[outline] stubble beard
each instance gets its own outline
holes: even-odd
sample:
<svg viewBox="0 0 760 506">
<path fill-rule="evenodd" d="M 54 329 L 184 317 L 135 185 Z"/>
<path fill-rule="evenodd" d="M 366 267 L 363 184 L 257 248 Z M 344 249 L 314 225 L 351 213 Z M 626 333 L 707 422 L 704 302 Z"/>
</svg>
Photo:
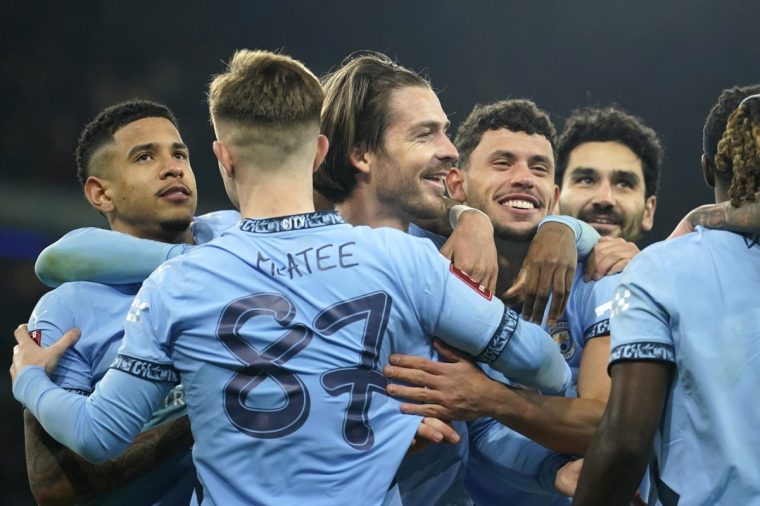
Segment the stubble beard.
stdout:
<svg viewBox="0 0 760 506">
<path fill-rule="evenodd" d="M 168 235 L 174 235 L 183 233 L 187 231 L 192 221 L 189 217 L 184 219 L 180 219 L 166 220 L 160 222 L 159 225 L 162 232 Z"/>
</svg>

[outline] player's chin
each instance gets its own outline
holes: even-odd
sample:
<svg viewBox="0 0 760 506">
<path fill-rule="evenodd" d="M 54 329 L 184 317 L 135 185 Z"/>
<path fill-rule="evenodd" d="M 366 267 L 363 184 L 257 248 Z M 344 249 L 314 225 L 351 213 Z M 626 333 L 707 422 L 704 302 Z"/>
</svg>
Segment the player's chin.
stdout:
<svg viewBox="0 0 760 506">
<path fill-rule="evenodd" d="M 494 225 L 495 235 L 501 239 L 516 242 L 528 242 L 532 240 L 537 231 L 537 223 L 526 222 L 505 224 L 496 222 Z"/>
<path fill-rule="evenodd" d="M 192 222 L 193 218 L 192 213 L 178 213 L 174 216 L 163 216 L 160 222 L 161 229 L 167 232 L 183 232 L 187 230 Z"/>
</svg>

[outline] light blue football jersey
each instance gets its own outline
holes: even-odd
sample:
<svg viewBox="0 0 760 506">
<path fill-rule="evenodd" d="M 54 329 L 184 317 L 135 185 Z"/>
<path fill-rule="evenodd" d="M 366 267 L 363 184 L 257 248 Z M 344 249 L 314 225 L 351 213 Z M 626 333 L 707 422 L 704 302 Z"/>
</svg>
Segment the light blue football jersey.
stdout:
<svg viewBox="0 0 760 506">
<path fill-rule="evenodd" d="M 163 262 L 188 251 L 194 246 L 186 244 L 173 244 L 139 238 L 115 231 L 91 227 L 73 230 L 43 250 L 36 260 L 35 271 L 39 279 L 48 286 L 55 288 L 66 282 L 77 281 L 88 281 L 109 284 L 128 284 L 141 283 Z M 222 231 L 238 222 L 240 218 L 238 211 L 224 210 L 205 214 L 195 218 L 191 226 L 194 242 L 200 244 L 210 241 Z"/>
<path fill-rule="evenodd" d="M 757 393 L 760 382 L 760 326 L 760 306 L 753 301 L 760 288 L 760 249 L 756 242 L 738 234 L 697 228 L 696 232 L 673 240 L 652 245 L 636 257 L 627 268 L 614 296 L 611 323 L 612 335 L 610 364 L 626 361 L 661 361 L 673 363 L 675 371 L 654 446 L 655 459 L 650 468 L 653 485 L 649 504 L 760 505 L 760 404 Z"/>
<path fill-rule="evenodd" d="M 124 333 L 124 321 L 140 284 L 109 285 L 89 282 L 72 282 L 64 284 L 43 296 L 34 309 L 28 323 L 28 329 L 43 346 L 48 346 L 57 341 L 70 328 L 79 328 L 82 333 L 80 338 L 62 357 L 52 376 L 54 382 L 65 389 L 89 396 L 114 361 Z M 195 474 L 189 449 L 139 479 L 97 498 L 97 503 L 106 505 L 161 504 L 188 504 L 195 482 Z M 179 386 L 172 390 L 144 428 L 146 430 L 186 414 L 183 389 Z M 228 217 L 215 214 L 197 218 L 193 228 L 195 241 L 208 241 L 229 225 Z M 103 243 L 92 244 L 89 239 L 93 235 L 83 234 L 77 247 L 85 251 L 89 249 L 103 253 Z M 116 233 L 109 233 L 105 236 L 96 235 L 102 239 L 118 241 L 123 235 L 136 243 L 152 243 Z M 108 265 L 103 261 L 103 270 Z M 164 247 L 164 243 L 155 243 Z"/>
<path fill-rule="evenodd" d="M 174 364 L 185 387 L 196 442 L 194 457 L 208 504 L 288 504 L 324 498 L 325 503 L 348 504 L 360 497 L 367 504 L 381 503 L 416 430 L 420 418 L 400 415 L 399 402 L 384 395 L 385 380 L 380 371 L 392 352 L 433 357 L 429 335 L 436 335 L 477 355 L 501 328 L 518 324 L 516 314 L 449 271 L 449 265 L 428 242 L 388 229 L 345 226 L 337 213 L 327 212 L 268 220 L 244 220 L 239 229 L 225 233 L 222 238 L 164 265 L 146 283 L 127 322 L 127 335 L 118 368 L 131 371 L 139 363 Z M 466 345 L 465 336 L 482 336 Z"/>
<path fill-rule="evenodd" d="M 553 506 L 570 504 L 571 499 L 553 493 L 553 473 L 570 459 L 553 452 L 489 418 L 466 423 L 456 422 L 455 427 L 464 440 L 458 445 L 433 445 L 424 451 L 404 460 L 398 474 L 398 485 L 405 505 L 428 505 L 471 504 L 473 500 L 480 506 L 508 504 L 522 504 L 533 506 Z M 545 315 L 542 327 L 551 335 L 571 369 L 573 380 L 567 395 L 575 396 L 577 379 L 583 348 L 590 339 L 609 334 L 609 319 L 612 296 L 621 276 L 616 275 L 589 282 L 583 280 L 583 263 L 578 263 L 566 310 L 553 327 L 547 328 Z M 412 224 L 409 228 L 409 234 L 429 239 L 439 248 L 446 239 Z M 511 383 L 504 376 L 488 367 L 483 368 L 496 381 Z M 595 235 L 593 229 L 581 222 L 587 237 Z M 583 242 L 584 251 L 592 246 Z"/>
<path fill-rule="evenodd" d="M 575 389 L 583 350 L 589 341 L 597 337 L 610 335 L 610 312 L 615 290 L 621 278 L 620 274 L 606 276 L 597 281 L 584 281 L 583 276 L 584 264 L 578 263 L 567 305 L 564 313 L 550 329 L 546 325 L 546 314 L 544 318 L 544 326 L 560 348 L 561 353 L 570 366 L 573 373 L 573 389 L 567 394 L 571 397 L 576 395 Z"/>
</svg>

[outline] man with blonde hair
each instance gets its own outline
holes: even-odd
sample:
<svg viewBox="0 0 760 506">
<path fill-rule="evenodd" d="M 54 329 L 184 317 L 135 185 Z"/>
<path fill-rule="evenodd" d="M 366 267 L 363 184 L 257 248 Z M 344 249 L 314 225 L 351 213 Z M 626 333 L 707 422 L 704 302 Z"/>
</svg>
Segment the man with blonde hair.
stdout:
<svg viewBox="0 0 760 506">
<path fill-rule="evenodd" d="M 185 387 L 189 416 L 196 443 L 193 455 L 203 489 L 203 504 L 352 503 L 381 504 L 422 419 L 401 414 L 398 402 L 386 396 L 382 370 L 392 352 L 433 356 L 429 335 L 435 335 L 521 382 L 549 391 L 563 391 L 571 375 L 553 341 L 536 326 L 523 321 L 457 271 L 427 242 L 390 229 L 376 230 L 346 225 L 336 211 L 314 212 L 311 172 L 320 164 L 329 146 L 319 127 L 323 93 L 318 81 L 300 62 L 267 51 L 237 51 L 226 72 L 212 79 L 208 102 L 217 139 L 213 147 L 229 197 L 240 209 L 243 220 L 216 240 L 162 265 L 143 285 L 127 315 L 124 342 L 112 367 L 86 403 L 55 387 L 46 377 L 65 345 L 39 349 L 19 329 L 12 373 L 15 393 L 52 435 L 93 461 L 108 458 L 122 451 L 178 375 Z"/>
</svg>

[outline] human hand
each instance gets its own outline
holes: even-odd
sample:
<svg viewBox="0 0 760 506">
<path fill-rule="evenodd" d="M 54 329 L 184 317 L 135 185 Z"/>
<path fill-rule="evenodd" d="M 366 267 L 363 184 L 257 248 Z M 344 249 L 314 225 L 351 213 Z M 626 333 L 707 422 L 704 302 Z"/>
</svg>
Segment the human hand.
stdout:
<svg viewBox="0 0 760 506">
<path fill-rule="evenodd" d="M 420 424 L 410 447 L 407 453 L 407 456 L 417 453 L 421 451 L 431 444 L 448 443 L 453 444 L 457 444 L 462 440 L 450 422 L 431 417 L 425 417 Z"/>
<path fill-rule="evenodd" d="M 621 238 L 606 237 L 601 237 L 586 260 L 584 266 L 584 281 L 598 280 L 605 276 L 622 272 L 631 259 L 640 252 L 639 248 L 632 242 L 627 241 Z"/>
<path fill-rule="evenodd" d="M 79 329 L 73 329 L 68 331 L 56 342 L 48 347 L 40 347 L 32 340 L 28 333 L 27 324 L 21 324 L 14 332 L 14 337 L 17 343 L 13 349 L 13 358 L 10 373 L 13 382 L 16 377 L 25 367 L 32 366 L 40 366 L 44 368 L 46 374 L 50 375 L 57 365 L 61 357 L 64 353 L 79 337 L 80 333 Z"/>
<path fill-rule="evenodd" d="M 570 497 L 574 496 L 578 483 L 583 464 L 583 459 L 579 459 L 564 464 L 557 472 L 555 479 L 555 489 L 561 494 Z"/>
<path fill-rule="evenodd" d="M 571 228 L 561 223 L 549 222 L 541 226 L 531 243 L 515 282 L 502 297 L 506 299 L 523 294 L 523 318 L 538 324 L 542 321 L 547 303 L 551 296 L 551 303 L 547 317 L 547 324 L 551 327 L 563 313 L 567 303 L 575 274 L 577 262 L 577 253 L 574 234 Z"/>
<path fill-rule="evenodd" d="M 434 345 L 440 356 L 449 362 L 438 362 L 415 356 L 403 355 L 392 355 L 390 359 L 391 365 L 386 366 L 383 372 L 386 377 L 411 384 L 409 385 L 389 384 L 386 389 L 389 395 L 422 403 L 422 404 L 405 403 L 401 405 L 402 412 L 450 420 L 471 420 L 486 415 L 487 404 L 491 399 L 490 393 L 494 387 L 499 385 L 485 374 L 464 355 L 436 341 Z"/>
<path fill-rule="evenodd" d="M 454 265 L 475 281 L 493 293 L 495 289 L 498 272 L 497 253 L 493 235 L 494 231 L 493 226 L 489 218 L 480 212 L 466 211 L 461 214 L 457 225 L 439 252 L 453 261 Z"/>
</svg>

